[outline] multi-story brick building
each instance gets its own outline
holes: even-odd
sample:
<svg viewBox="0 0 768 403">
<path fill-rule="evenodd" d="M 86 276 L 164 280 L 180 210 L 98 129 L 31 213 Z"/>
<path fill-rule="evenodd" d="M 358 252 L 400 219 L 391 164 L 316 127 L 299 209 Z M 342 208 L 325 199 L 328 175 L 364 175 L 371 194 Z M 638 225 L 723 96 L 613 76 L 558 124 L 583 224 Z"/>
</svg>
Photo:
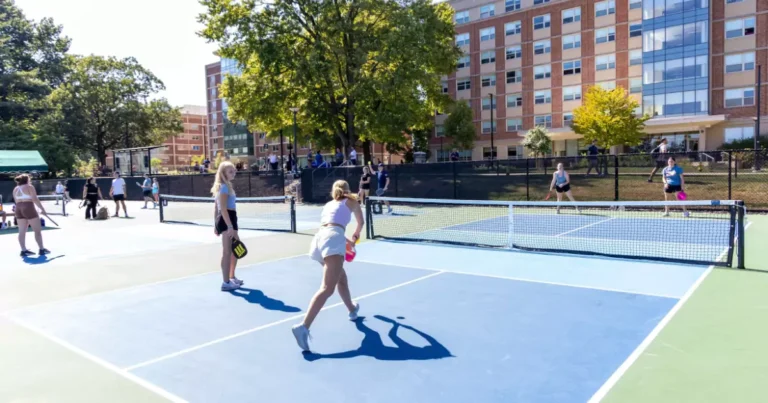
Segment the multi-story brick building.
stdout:
<svg viewBox="0 0 768 403">
<path fill-rule="evenodd" d="M 467 99 L 474 113 L 478 136 L 474 150 L 462 150 L 463 159 L 491 158 L 490 137 L 493 130 L 496 158 L 517 158 L 527 155 L 521 144 L 526 131 L 536 125 L 547 126 L 553 141 L 553 155 L 576 155 L 584 148 L 579 136 L 570 129 L 569 121 L 590 86 L 597 85 L 607 88 L 624 87 L 641 105 L 637 112 L 653 117 L 646 123 L 647 145 L 666 137 L 673 151 L 711 150 L 733 139 L 750 138 L 754 135 L 756 68 L 768 63 L 768 34 L 760 34 L 759 28 L 768 26 L 768 0 L 687 0 L 608 0 L 595 2 L 580 0 L 511 0 L 492 2 L 484 0 L 455 0 L 450 3 L 456 11 L 456 42 L 465 53 L 458 61 L 458 70 L 443 80 L 443 91 L 455 99 Z M 450 147 L 441 136 L 446 115 L 437 115 L 435 133 L 430 145 L 437 160 L 446 160 Z M 613 151 L 634 151 L 624 146 Z"/>
</svg>

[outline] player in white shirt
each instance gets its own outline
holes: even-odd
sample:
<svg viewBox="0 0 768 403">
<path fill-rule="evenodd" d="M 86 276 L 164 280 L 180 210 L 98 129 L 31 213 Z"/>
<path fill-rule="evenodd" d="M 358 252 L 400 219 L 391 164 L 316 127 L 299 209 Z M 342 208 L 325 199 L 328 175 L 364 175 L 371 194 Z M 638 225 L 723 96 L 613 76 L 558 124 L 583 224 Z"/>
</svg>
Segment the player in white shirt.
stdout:
<svg viewBox="0 0 768 403">
<path fill-rule="evenodd" d="M 119 217 L 120 205 L 122 205 L 124 213 L 126 218 L 128 218 L 127 209 L 125 203 L 125 199 L 127 195 L 126 183 L 122 177 L 121 177 L 119 172 L 115 172 L 114 177 L 110 191 L 110 195 L 114 200 L 116 205 L 116 209 L 115 213 L 113 217 Z"/>
<path fill-rule="evenodd" d="M 59 201 L 60 197 L 63 201 L 64 195 L 64 187 L 61 181 L 59 181 L 56 186 L 55 189 L 55 195 L 57 196 L 55 205 L 59 205 Z"/>
<path fill-rule="evenodd" d="M 357 153 L 355 149 L 353 148 L 352 148 L 349 154 L 349 159 L 352 165 L 355 166 L 357 165 Z"/>
</svg>

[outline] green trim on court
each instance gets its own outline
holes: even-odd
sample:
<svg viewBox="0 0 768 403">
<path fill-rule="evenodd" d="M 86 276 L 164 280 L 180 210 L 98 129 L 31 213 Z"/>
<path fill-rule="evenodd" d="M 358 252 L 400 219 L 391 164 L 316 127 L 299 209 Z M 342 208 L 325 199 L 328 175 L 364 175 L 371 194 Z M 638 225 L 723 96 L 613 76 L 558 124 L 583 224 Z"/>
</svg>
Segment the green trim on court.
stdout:
<svg viewBox="0 0 768 403">
<path fill-rule="evenodd" d="M 695 402 L 699 403 L 716 402 L 762 403 L 766 401 L 768 372 L 768 272 L 768 216 L 751 214 L 748 218 L 752 223 L 746 234 L 746 270 L 730 269 L 716 269 L 708 276 L 676 315 L 606 396 L 603 402 L 645 402 L 664 403 Z"/>
</svg>

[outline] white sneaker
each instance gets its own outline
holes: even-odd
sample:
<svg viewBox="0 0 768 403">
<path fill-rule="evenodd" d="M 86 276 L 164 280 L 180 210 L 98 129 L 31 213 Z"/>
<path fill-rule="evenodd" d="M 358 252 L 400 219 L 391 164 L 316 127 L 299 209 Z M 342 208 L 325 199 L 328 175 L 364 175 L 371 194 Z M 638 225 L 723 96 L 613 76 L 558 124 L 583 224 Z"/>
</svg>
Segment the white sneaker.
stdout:
<svg viewBox="0 0 768 403">
<path fill-rule="evenodd" d="M 242 286 L 244 283 L 245 282 L 235 277 L 234 276 L 231 280 L 230 278 L 230 282 L 232 282 L 238 285 L 238 286 Z"/>
<path fill-rule="evenodd" d="M 661 215 L 664 217 L 669 217 L 669 212 L 665 212 Z"/>
<path fill-rule="evenodd" d="M 687 218 L 688 217 L 690 216 L 689 212 L 687 211 L 686 210 L 683 214 L 683 216 Z"/>
<path fill-rule="evenodd" d="M 221 291 L 232 291 L 237 289 L 241 287 L 237 284 L 231 281 L 228 282 L 226 282 L 222 283 L 221 287 Z"/>
<path fill-rule="evenodd" d="M 360 307 L 359 303 L 356 302 L 353 311 L 349 312 L 349 320 L 352 321 L 356 321 L 358 318 L 358 314 Z"/>
<path fill-rule="evenodd" d="M 0 225 L 0 229 L 6 229 L 8 227 L 6 223 L 1 223 Z"/>
<path fill-rule="evenodd" d="M 297 343 L 302 350 L 303 351 L 310 351 L 309 343 L 310 333 L 308 329 L 302 324 L 297 324 L 292 327 L 292 332 L 295 338 Z"/>
</svg>

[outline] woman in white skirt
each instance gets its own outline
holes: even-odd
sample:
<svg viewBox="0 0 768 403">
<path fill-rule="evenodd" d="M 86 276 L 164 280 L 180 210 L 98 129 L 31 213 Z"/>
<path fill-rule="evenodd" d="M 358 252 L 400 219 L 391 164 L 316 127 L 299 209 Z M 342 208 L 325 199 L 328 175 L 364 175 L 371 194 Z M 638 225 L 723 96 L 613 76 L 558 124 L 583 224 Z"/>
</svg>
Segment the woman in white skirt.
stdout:
<svg viewBox="0 0 768 403">
<path fill-rule="evenodd" d="M 292 327 L 292 331 L 300 348 L 304 351 L 309 351 L 309 330 L 314 320 L 326 302 L 333 294 L 336 288 L 349 313 L 349 320 L 356 321 L 359 308 L 359 304 L 353 303 L 349 288 L 348 279 L 343 266 L 348 240 L 345 234 L 345 228 L 350 223 L 352 214 L 356 217 L 357 226 L 351 241 L 353 243 L 359 239 L 363 224 L 363 215 L 355 194 L 351 194 L 347 181 L 339 180 L 333 184 L 331 194 L 333 199 L 324 206 L 321 216 L 321 228 L 312 240 L 309 254 L 312 259 L 322 264 L 324 268 L 323 279 L 320 289 L 316 292 L 311 301 L 303 322 Z"/>
</svg>

